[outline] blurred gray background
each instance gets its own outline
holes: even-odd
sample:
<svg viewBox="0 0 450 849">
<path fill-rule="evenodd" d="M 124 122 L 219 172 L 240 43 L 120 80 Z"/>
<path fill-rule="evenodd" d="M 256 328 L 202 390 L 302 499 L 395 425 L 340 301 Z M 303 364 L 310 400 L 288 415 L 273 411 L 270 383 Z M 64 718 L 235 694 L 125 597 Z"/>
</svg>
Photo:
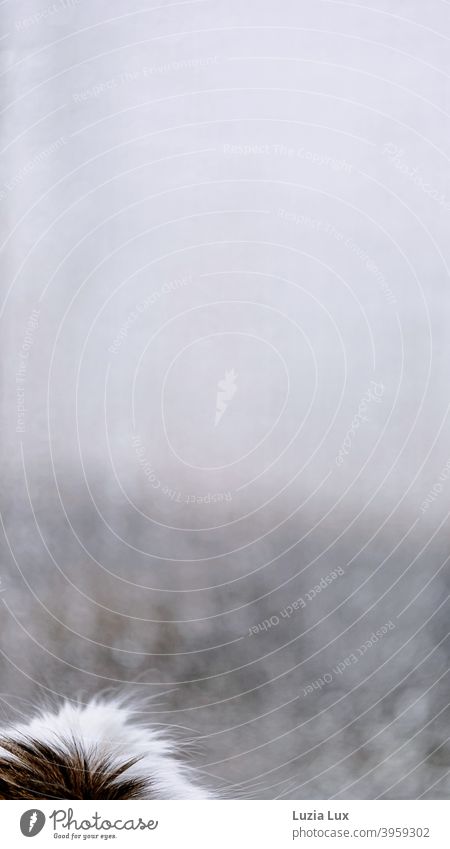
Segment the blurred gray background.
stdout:
<svg viewBox="0 0 450 849">
<path fill-rule="evenodd" d="M 378 0 L 369 6 L 336 0 L 203 0 L 149 3 L 145 0 L 5 0 L 0 5 L 1 115 L 0 119 L 1 311 L 1 711 L 14 721 L 42 700 L 86 698 L 105 689 L 138 695 L 141 718 L 166 726 L 185 743 L 201 776 L 226 795 L 262 798 L 447 798 L 450 789 L 448 631 L 450 467 L 449 388 L 449 5 L 439 0 Z"/>
</svg>

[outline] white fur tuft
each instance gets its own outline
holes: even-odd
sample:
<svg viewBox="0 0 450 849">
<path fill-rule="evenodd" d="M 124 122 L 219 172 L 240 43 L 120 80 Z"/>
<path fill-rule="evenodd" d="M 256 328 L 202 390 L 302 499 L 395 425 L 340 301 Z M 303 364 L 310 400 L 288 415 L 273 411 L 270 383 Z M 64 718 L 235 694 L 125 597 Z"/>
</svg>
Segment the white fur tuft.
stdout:
<svg viewBox="0 0 450 849">
<path fill-rule="evenodd" d="M 179 763 L 176 758 L 176 746 L 159 732 L 136 723 L 133 719 L 133 712 L 119 702 L 94 700 L 86 705 L 76 705 L 66 702 L 55 712 L 43 711 L 31 719 L 29 723 L 16 726 L 3 730 L 8 738 L 17 741 L 33 738 L 51 747 L 55 746 L 70 753 L 70 744 L 73 740 L 87 753 L 92 752 L 109 757 L 114 766 L 134 758 L 140 759 L 124 773 L 124 777 L 137 778 L 146 781 L 150 798 L 171 799 L 193 799 L 208 798 L 212 795 L 194 781 L 192 768 Z"/>
</svg>

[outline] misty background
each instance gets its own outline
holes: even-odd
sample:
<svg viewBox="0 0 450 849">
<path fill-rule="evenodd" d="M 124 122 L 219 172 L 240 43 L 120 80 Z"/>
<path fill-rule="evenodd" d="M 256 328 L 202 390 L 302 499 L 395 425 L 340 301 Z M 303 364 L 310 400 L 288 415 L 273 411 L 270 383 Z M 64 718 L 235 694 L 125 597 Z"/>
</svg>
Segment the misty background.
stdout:
<svg viewBox="0 0 450 849">
<path fill-rule="evenodd" d="M 450 480 L 449 418 L 449 7 L 440 0 L 377 0 L 371 7 L 335 0 L 146 2 L 135 0 L 7 0 L 0 5 L 1 394 L 1 709 L 3 718 L 18 719 L 43 700 L 87 698 L 105 689 L 139 695 L 139 714 L 184 741 L 200 776 L 226 795 L 259 798 L 447 798 L 450 791 L 448 593 Z"/>
</svg>

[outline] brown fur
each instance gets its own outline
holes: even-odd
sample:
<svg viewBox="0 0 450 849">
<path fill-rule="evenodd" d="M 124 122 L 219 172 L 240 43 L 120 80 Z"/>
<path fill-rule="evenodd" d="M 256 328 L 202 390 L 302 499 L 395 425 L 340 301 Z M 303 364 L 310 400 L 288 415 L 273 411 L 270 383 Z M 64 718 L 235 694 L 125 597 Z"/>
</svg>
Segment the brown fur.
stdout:
<svg viewBox="0 0 450 849">
<path fill-rule="evenodd" d="M 2 757 L 0 752 L 0 800 L 39 799 L 86 799 L 93 800 L 149 798 L 148 792 L 144 794 L 148 784 L 143 780 L 123 777 L 123 773 L 137 761 L 130 760 L 119 765 L 112 765 L 109 759 L 98 754 L 93 750 L 87 753 L 73 741 L 66 752 L 56 747 L 51 747 L 32 739 L 18 742 L 6 739 L 0 741 L 0 748 L 9 753 L 10 757 Z"/>
</svg>

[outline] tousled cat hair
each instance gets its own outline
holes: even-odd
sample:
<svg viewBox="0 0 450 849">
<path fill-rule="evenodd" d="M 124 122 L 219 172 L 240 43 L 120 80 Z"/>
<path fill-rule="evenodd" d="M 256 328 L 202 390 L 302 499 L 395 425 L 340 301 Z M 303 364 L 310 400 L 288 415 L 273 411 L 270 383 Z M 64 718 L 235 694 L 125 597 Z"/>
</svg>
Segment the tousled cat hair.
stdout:
<svg viewBox="0 0 450 849">
<path fill-rule="evenodd" d="M 55 711 L 43 710 L 28 722 L 0 729 L 0 799 L 202 799 L 213 795 L 194 779 L 194 770 L 177 759 L 176 746 L 160 732 L 136 722 L 132 710 L 121 702 L 109 699 L 92 701 L 84 705 L 65 702 Z"/>
</svg>

